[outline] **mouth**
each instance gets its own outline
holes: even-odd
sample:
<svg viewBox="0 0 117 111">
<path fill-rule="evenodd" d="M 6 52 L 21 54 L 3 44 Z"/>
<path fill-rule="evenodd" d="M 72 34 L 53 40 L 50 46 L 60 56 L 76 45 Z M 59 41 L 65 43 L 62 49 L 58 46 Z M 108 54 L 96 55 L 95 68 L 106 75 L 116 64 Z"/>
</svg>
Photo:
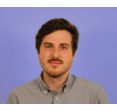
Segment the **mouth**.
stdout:
<svg viewBox="0 0 117 111">
<path fill-rule="evenodd" d="M 53 66 L 58 66 L 62 64 L 59 62 L 48 62 Z"/>
</svg>

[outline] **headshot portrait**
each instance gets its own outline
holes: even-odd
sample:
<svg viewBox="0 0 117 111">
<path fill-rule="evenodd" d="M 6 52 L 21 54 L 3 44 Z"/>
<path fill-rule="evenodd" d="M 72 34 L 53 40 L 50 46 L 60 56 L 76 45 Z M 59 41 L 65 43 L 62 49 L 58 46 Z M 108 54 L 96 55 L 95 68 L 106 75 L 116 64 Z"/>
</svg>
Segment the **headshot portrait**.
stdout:
<svg viewBox="0 0 117 111">
<path fill-rule="evenodd" d="M 116 32 L 117 24 L 117 16 L 116 14 L 117 8 L 96 8 L 92 7 L 88 8 L 78 7 L 67 8 L 63 7 L 43 8 L 36 7 L 30 8 L 23 8 L 0 8 L 1 20 L 1 31 L 0 35 L 1 53 L 1 72 L 0 70 L 2 80 L 1 81 L 1 97 L 0 103 L 5 104 L 110 104 L 117 103 L 117 101 L 115 98 L 117 92 L 116 85 L 116 75 L 117 71 L 115 66 L 117 61 L 116 57 L 117 55 L 116 50 L 117 46 L 116 42 L 117 38 L 117 30 Z"/>
</svg>

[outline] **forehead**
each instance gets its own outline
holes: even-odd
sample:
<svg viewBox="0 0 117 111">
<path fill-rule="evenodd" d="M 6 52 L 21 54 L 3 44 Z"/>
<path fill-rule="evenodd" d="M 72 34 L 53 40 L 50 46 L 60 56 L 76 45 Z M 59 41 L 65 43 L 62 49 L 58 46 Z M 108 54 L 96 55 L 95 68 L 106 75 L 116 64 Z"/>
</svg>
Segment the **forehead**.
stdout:
<svg viewBox="0 0 117 111">
<path fill-rule="evenodd" d="M 69 32 L 65 30 L 59 30 L 54 32 L 53 32 L 47 35 L 43 38 L 42 44 L 46 43 L 44 42 L 49 42 L 55 45 L 62 43 L 68 43 L 70 46 L 72 37 L 70 33 L 71 32 Z"/>
</svg>

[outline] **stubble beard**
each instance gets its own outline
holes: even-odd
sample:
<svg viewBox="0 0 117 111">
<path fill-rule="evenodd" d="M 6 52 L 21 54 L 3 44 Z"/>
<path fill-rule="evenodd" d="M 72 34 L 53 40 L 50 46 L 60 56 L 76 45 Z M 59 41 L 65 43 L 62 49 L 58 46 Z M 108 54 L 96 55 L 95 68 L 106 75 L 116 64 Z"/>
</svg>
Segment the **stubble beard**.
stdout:
<svg viewBox="0 0 117 111">
<path fill-rule="evenodd" d="M 41 66 L 47 75 L 51 77 L 52 78 L 58 78 L 65 74 L 70 68 L 72 64 L 72 60 L 68 62 L 67 62 L 65 66 L 63 66 L 65 64 L 62 64 L 59 66 L 54 67 L 52 66 L 48 63 L 43 63 L 43 61 L 40 61 Z M 62 65 L 63 67 L 61 70 L 60 68 Z"/>
</svg>

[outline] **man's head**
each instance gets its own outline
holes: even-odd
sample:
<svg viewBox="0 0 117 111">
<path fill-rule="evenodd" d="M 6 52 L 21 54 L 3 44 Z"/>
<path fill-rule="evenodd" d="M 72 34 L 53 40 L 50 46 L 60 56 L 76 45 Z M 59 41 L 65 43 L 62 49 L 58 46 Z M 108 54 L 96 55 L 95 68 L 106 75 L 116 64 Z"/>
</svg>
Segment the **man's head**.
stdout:
<svg viewBox="0 0 117 111">
<path fill-rule="evenodd" d="M 40 63 L 45 72 L 50 76 L 55 78 L 60 76 L 67 72 L 70 68 L 72 64 L 72 62 L 74 58 L 76 51 L 78 47 L 79 35 L 79 33 L 76 27 L 70 23 L 66 20 L 61 18 L 62 19 L 53 19 L 49 21 L 48 21 L 44 24 L 42 26 L 39 30 L 36 36 L 36 48 L 38 53 L 38 57 L 40 61 Z M 61 64 L 57 66 L 53 66 L 50 62 L 60 62 Z"/>
</svg>

